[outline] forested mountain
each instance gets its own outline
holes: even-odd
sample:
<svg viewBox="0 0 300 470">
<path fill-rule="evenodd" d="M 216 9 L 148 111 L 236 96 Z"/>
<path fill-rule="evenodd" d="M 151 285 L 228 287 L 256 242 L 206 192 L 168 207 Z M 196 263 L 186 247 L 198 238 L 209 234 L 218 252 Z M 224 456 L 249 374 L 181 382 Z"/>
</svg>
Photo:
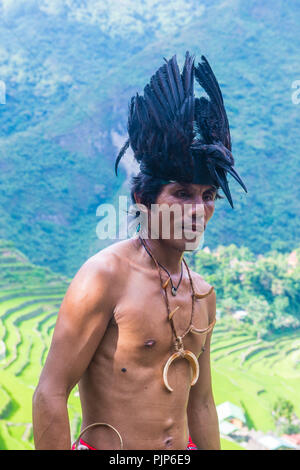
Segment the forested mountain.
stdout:
<svg viewBox="0 0 300 470">
<path fill-rule="evenodd" d="M 0 80 L 5 86 L 5 103 L 0 104 L 0 237 L 11 240 L 34 262 L 50 267 L 57 272 L 72 276 L 86 258 L 112 241 L 98 240 L 96 234 L 96 208 L 103 202 L 117 203 L 118 195 L 128 195 L 128 177 L 135 169 L 128 154 L 120 166 L 119 177 L 115 177 L 113 169 L 114 160 L 125 138 L 128 102 L 136 91 L 141 92 L 155 70 L 174 54 L 182 66 L 186 49 L 196 55 L 196 64 L 202 53 L 207 57 L 220 83 L 230 123 L 236 167 L 248 189 L 247 195 L 229 175 L 235 207 L 233 211 L 225 199 L 217 201 L 215 213 L 207 228 L 205 245 L 213 249 L 218 246 L 234 244 L 247 247 L 256 254 L 276 249 L 288 253 L 295 248 L 299 235 L 299 191 L 300 105 L 292 101 L 293 83 L 300 78 L 299 52 L 300 48 L 300 5 L 297 1 L 229 0 L 219 1 L 177 0 L 167 3 L 157 0 L 138 2 L 111 0 L 27 0 L 0 0 Z"/>
</svg>

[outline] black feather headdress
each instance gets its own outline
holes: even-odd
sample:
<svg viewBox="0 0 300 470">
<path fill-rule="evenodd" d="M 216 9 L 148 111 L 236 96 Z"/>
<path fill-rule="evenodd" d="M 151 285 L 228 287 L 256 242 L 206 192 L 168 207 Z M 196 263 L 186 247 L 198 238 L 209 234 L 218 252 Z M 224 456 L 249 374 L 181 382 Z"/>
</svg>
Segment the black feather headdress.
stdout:
<svg viewBox="0 0 300 470">
<path fill-rule="evenodd" d="M 129 137 L 121 149 L 115 163 L 115 169 L 116 175 L 119 162 L 130 145 L 134 153 L 134 157 L 140 165 L 141 172 L 160 179 L 163 184 L 175 181 L 199 184 L 215 185 L 222 188 L 232 208 L 233 204 L 226 175 L 230 173 L 247 193 L 246 187 L 234 167 L 234 160 L 231 150 L 231 140 L 229 126 L 221 91 L 215 76 L 206 58 L 202 55 L 202 62 L 195 66 L 194 59 L 187 50 L 182 74 L 179 70 L 175 55 L 168 61 L 164 58 L 166 63 L 158 69 L 144 89 L 144 97 L 137 94 L 131 98 L 128 111 L 128 121 L 127 128 Z M 194 95 L 194 77 L 210 98 L 201 97 L 197 99 Z"/>
</svg>

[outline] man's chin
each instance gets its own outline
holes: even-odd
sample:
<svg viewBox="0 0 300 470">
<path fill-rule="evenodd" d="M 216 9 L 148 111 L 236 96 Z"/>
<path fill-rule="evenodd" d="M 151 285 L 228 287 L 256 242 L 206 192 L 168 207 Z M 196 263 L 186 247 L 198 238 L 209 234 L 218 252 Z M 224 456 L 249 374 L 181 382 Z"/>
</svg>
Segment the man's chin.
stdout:
<svg viewBox="0 0 300 470">
<path fill-rule="evenodd" d="M 190 232 L 189 236 L 185 236 L 183 240 L 184 244 L 184 251 L 193 251 L 198 249 L 200 244 L 202 243 L 203 244 L 204 231 L 200 231 L 202 232 L 195 232 L 197 233 L 191 232 Z M 192 238 L 191 233 L 195 233 L 193 237 Z"/>
<path fill-rule="evenodd" d="M 189 237 L 185 236 L 179 239 L 173 238 L 175 239 L 170 239 L 169 242 L 175 248 L 181 251 L 193 251 L 197 249 L 198 248 L 202 238 L 203 234 L 203 232 L 197 232 L 193 238 L 191 235 Z"/>
</svg>

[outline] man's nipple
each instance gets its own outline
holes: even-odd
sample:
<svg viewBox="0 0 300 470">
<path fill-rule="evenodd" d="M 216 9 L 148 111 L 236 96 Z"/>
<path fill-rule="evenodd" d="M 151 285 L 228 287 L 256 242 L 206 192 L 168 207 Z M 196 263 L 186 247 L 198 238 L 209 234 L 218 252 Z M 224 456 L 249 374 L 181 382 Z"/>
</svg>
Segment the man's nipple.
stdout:
<svg viewBox="0 0 300 470">
<path fill-rule="evenodd" d="M 156 343 L 157 342 L 153 339 L 150 339 L 146 341 L 145 340 L 144 345 L 145 347 L 149 348 L 153 347 Z"/>
</svg>

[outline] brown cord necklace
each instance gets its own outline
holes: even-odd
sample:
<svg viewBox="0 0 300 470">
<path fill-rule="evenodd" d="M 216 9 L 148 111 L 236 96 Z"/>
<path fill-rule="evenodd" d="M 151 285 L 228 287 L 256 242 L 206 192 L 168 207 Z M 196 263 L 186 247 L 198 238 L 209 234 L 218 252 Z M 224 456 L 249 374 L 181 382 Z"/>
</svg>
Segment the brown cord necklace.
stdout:
<svg viewBox="0 0 300 470">
<path fill-rule="evenodd" d="M 154 256 L 149 247 L 147 247 L 144 239 L 140 236 L 138 237 L 147 252 L 152 258 L 159 273 L 161 285 L 164 292 L 168 315 L 168 319 L 170 322 L 175 341 L 174 346 L 175 352 L 170 357 L 164 366 L 163 377 L 164 384 L 169 391 L 173 391 L 168 382 L 168 370 L 173 361 L 179 358 L 183 358 L 189 361 L 192 369 L 193 375 L 191 383 L 191 386 L 195 385 L 199 377 L 199 365 L 197 357 L 191 351 L 184 349 L 183 338 L 190 332 L 200 335 L 208 333 L 215 326 L 216 318 L 207 328 L 199 329 L 193 326 L 194 310 L 194 303 L 195 299 L 202 299 L 208 296 L 214 288 L 213 285 L 206 294 L 199 294 L 195 292 L 193 283 L 189 268 L 184 258 L 183 261 L 187 270 L 190 282 L 192 294 L 192 307 L 190 324 L 181 336 L 178 336 L 175 327 L 173 320 L 174 313 L 181 307 L 177 306 L 174 310 L 170 311 L 169 301 L 167 291 L 167 287 L 169 283 L 171 276 L 165 282 L 163 281 L 161 272 L 160 265 Z"/>
</svg>

